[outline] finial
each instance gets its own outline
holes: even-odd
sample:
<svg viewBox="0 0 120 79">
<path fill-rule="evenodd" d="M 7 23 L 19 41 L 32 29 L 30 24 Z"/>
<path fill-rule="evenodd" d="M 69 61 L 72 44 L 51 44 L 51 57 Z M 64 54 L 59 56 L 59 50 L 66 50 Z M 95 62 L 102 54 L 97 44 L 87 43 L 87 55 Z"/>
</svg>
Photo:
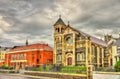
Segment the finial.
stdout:
<svg viewBox="0 0 120 79">
<path fill-rule="evenodd" d="M 28 44 L 28 40 L 26 40 L 26 47 Z"/>
<path fill-rule="evenodd" d="M 68 20 L 68 25 L 69 27 L 69 23 L 70 23 Z"/>
<path fill-rule="evenodd" d="M 59 18 L 61 18 L 61 15 L 59 15 Z"/>
</svg>

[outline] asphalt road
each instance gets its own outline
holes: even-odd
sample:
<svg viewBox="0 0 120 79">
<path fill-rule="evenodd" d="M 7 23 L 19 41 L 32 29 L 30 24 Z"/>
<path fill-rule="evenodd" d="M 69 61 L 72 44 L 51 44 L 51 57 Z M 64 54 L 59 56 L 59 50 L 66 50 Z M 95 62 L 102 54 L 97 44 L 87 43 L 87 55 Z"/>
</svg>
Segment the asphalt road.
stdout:
<svg viewBox="0 0 120 79">
<path fill-rule="evenodd" d="M 4 73 L 0 73 L 0 79 L 54 79 L 52 78 L 44 77 L 32 76 L 19 74 L 10 74 Z"/>
</svg>

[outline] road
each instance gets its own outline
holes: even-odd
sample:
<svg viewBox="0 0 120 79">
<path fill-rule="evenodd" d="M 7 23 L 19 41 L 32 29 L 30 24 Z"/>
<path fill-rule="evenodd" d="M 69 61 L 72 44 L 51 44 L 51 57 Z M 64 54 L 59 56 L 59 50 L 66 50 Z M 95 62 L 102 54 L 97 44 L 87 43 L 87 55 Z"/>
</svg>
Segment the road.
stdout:
<svg viewBox="0 0 120 79">
<path fill-rule="evenodd" d="M 53 78 L 44 77 L 32 76 L 19 74 L 10 74 L 4 73 L 0 73 L 0 79 L 55 79 Z"/>
</svg>

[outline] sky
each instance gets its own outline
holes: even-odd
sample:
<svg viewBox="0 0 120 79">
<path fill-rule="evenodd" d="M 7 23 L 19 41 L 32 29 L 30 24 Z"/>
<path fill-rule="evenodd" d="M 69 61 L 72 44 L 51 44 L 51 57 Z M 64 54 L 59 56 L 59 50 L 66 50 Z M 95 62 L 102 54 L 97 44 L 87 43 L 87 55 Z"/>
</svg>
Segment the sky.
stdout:
<svg viewBox="0 0 120 79">
<path fill-rule="evenodd" d="M 0 45 L 2 46 L 9 47 L 21 45 L 25 45 L 26 39 L 29 41 L 29 44 L 38 43 L 46 43 L 53 47 L 53 27 L 54 23 L 58 20 L 59 16 L 59 14 L 67 26 L 67 24 L 68 20 L 70 22 L 70 26 L 74 28 L 82 31 L 96 37 L 100 39 L 103 39 L 104 35 L 108 34 L 112 34 L 115 37 L 119 37 L 120 29 L 120 0 L 0 0 Z"/>
</svg>

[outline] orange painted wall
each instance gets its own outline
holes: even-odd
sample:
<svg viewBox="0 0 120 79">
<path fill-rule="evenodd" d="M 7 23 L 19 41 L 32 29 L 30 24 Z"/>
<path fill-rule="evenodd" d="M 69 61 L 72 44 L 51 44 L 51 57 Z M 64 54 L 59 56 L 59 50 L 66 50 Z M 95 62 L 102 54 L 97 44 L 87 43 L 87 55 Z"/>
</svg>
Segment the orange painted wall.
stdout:
<svg viewBox="0 0 120 79">
<path fill-rule="evenodd" d="M 13 65 L 18 64 L 18 65 L 21 64 L 19 63 L 24 64 L 30 67 L 33 66 L 37 66 L 45 64 L 53 64 L 53 52 L 52 51 L 48 51 L 42 50 L 44 51 L 37 50 L 39 51 L 33 51 L 25 52 L 11 53 L 5 55 L 5 64 L 9 66 L 15 66 Z M 20 63 L 16 62 L 13 63 L 11 62 L 12 58 L 11 60 L 12 55 L 16 55 L 16 56 L 19 54 L 26 54 L 26 58 L 27 62 L 26 63 L 22 62 L 18 62 Z M 16 57 L 17 62 L 18 61 L 20 60 L 24 60 L 24 56 L 23 58 L 21 57 L 22 58 L 18 60 L 18 57 Z"/>
</svg>

